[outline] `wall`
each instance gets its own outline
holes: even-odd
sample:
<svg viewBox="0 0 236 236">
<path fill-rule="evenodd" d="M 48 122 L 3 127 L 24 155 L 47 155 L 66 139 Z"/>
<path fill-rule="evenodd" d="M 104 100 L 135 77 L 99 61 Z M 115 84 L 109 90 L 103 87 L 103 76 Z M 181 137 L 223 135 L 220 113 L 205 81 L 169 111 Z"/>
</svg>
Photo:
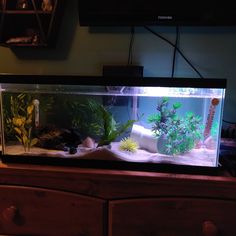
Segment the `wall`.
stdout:
<svg viewBox="0 0 236 236">
<path fill-rule="evenodd" d="M 77 4 L 77 0 L 67 1 L 67 7 L 60 32 L 56 48 L 52 49 L 19 49 L 14 51 L 0 46 L 0 73 L 7 73 L 48 74 L 69 74 L 92 75 L 101 75 L 103 64 L 122 65 L 127 64 L 130 35 L 129 29 L 125 28 L 110 29 L 102 28 L 94 28 L 80 27 L 78 19 Z M 204 77 L 227 78 L 228 80 L 224 113 L 224 120 L 236 121 L 236 97 L 234 94 L 236 90 L 236 27 L 207 27 L 181 27 L 179 46 L 184 54 L 199 71 Z M 135 36 L 133 48 L 133 64 L 144 65 L 144 76 L 162 76 L 167 77 L 171 75 L 173 48 L 168 44 L 141 27 L 135 28 Z M 179 54 L 177 56 L 175 77 L 192 77 L 197 78 L 198 76 L 188 64 L 183 59 Z M 156 31 L 173 42 L 175 39 L 175 27 L 151 27 Z"/>
</svg>

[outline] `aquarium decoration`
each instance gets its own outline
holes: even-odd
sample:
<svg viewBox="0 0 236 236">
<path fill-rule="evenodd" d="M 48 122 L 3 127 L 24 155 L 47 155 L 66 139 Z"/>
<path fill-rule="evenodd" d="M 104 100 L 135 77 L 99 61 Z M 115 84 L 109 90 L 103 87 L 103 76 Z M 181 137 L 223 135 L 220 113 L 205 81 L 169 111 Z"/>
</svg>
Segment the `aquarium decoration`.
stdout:
<svg viewBox="0 0 236 236">
<path fill-rule="evenodd" d="M 129 137 L 125 137 L 127 138 L 123 138 L 120 142 L 119 148 L 121 151 L 125 151 L 129 152 L 134 153 L 138 150 L 138 143 L 136 141 Z"/>
<path fill-rule="evenodd" d="M 219 128 L 219 124 L 216 122 L 214 122 L 215 114 L 217 105 L 219 104 L 219 99 L 217 98 L 213 98 L 210 103 L 207 119 L 203 135 L 203 144 L 209 149 L 215 149 L 217 142 L 216 138 L 217 136 L 217 131 Z"/>
<path fill-rule="evenodd" d="M 39 105 L 40 103 L 38 99 L 34 99 L 33 102 L 35 113 L 34 118 L 35 122 L 34 120 L 35 124 L 35 128 L 38 128 L 40 124 L 39 123 Z"/>
<path fill-rule="evenodd" d="M 95 140 L 93 139 L 94 138 L 89 137 L 85 138 L 82 142 L 82 146 L 86 148 L 93 149 L 95 148 Z"/>
<path fill-rule="evenodd" d="M 29 8 L 29 4 L 28 0 L 17 0 L 16 8 L 20 10 L 24 10 Z"/>
<path fill-rule="evenodd" d="M 133 124 L 130 136 L 130 138 L 136 142 L 137 142 L 138 145 L 140 149 L 146 150 L 151 153 L 157 153 L 157 136 L 156 138 L 152 131 L 153 130 L 144 127 L 140 124 L 134 123 L 136 124 Z"/>
<path fill-rule="evenodd" d="M 179 103 L 174 103 L 170 109 L 169 106 L 169 98 L 164 97 L 161 101 L 157 106 L 157 113 L 149 116 L 148 122 L 153 124 L 152 129 L 153 133 L 158 139 L 157 143 L 158 147 L 157 148 L 158 152 L 169 155 L 177 155 L 185 153 L 189 151 L 194 148 L 196 144 L 200 141 L 201 137 L 201 117 L 195 115 L 191 112 L 187 112 L 185 116 L 181 117 L 177 114 L 177 110 L 183 105 Z"/>
<path fill-rule="evenodd" d="M 37 132 L 36 136 L 38 140 L 36 146 L 39 147 L 47 149 L 52 149 L 56 150 L 69 151 L 70 154 L 74 154 L 76 153 L 76 149 L 78 146 L 82 141 L 79 132 L 75 129 L 64 129 L 49 125 L 41 128 L 37 130 Z"/>
<path fill-rule="evenodd" d="M 204 132 L 204 140 L 205 140 L 209 137 L 211 130 L 214 118 L 216 107 L 219 103 L 219 99 L 215 98 L 214 97 L 211 101 L 210 108 L 209 106 L 209 111 L 206 124 Z"/>
</svg>

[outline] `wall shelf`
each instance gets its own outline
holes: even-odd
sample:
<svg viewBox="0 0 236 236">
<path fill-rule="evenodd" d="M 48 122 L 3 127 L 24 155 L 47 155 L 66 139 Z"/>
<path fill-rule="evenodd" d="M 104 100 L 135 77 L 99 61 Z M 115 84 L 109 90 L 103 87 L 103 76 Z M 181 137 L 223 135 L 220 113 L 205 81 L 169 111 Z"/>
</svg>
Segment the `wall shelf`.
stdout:
<svg viewBox="0 0 236 236">
<path fill-rule="evenodd" d="M 46 8 L 44 4 L 46 2 L 43 0 L 0 0 L 0 46 L 11 47 L 46 47 L 55 45 L 58 31 L 64 10 L 64 0 L 53 0 L 49 1 L 50 3 Z"/>
</svg>

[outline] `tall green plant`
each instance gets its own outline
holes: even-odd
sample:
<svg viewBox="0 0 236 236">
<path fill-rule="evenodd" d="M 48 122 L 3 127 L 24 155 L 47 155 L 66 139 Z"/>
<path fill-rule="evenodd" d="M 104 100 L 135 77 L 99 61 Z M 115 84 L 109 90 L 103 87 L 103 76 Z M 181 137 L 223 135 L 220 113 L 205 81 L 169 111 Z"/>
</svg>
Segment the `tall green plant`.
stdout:
<svg viewBox="0 0 236 236">
<path fill-rule="evenodd" d="M 15 136 L 18 141 L 23 145 L 24 149 L 24 151 L 30 151 L 30 148 L 37 143 L 37 139 L 36 138 L 32 138 L 32 127 L 33 117 L 34 105 L 31 100 L 30 96 L 25 94 L 20 94 L 15 97 L 11 96 L 10 99 L 10 113 L 9 117 L 6 117 L 6 124 L 11 126 L 15 133 Z"/>
</svg>

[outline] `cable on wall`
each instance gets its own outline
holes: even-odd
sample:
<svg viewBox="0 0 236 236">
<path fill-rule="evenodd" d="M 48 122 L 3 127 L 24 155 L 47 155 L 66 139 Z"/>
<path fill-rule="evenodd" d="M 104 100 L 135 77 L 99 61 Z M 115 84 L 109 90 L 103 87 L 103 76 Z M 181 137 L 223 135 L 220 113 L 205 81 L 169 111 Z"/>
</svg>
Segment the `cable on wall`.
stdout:
<svg viewBox="0 0 236 236">
<path fill-rule="evenodd" d="M 174 77 L 175 69 L 176 59 L 176 55 L 177 49 L 175 48 L 178 48 L 179 36 L 179 28 L 180 27 L 176 26 L 176 36 L 174 50 L 173 54 L 172 69 L 171 77 L 173 78 Z"/>
<path fill-rule="evenodd" d="M 131 29 L 131 33 L 129 47 L 128 61 L 128 65 L 132 65 L 133 61 L 133 49 L 134 39 L 135 33 L 135 29 L 132 25 Z"/>
<path fill-rule="evenodd" d="M 173 47 L 177 49 L 176 50 L 183 58 L 190 66 L 198 75 L 200 78 L 204 78 L 201 74 L 193 65 L 186 57 L 176 45 L 169 40 L 157 33 L 147 26 L 144 26 L 144 28 L 156 36 L 163 40 L 169 44 Z"/>
<path fill-rule="evenodd" d="M 234 122 L 226 120 L 223 119 L 223 122 L 228 124 L 235 125 L 236 125 L 236 122 Z"/>
</svg>

